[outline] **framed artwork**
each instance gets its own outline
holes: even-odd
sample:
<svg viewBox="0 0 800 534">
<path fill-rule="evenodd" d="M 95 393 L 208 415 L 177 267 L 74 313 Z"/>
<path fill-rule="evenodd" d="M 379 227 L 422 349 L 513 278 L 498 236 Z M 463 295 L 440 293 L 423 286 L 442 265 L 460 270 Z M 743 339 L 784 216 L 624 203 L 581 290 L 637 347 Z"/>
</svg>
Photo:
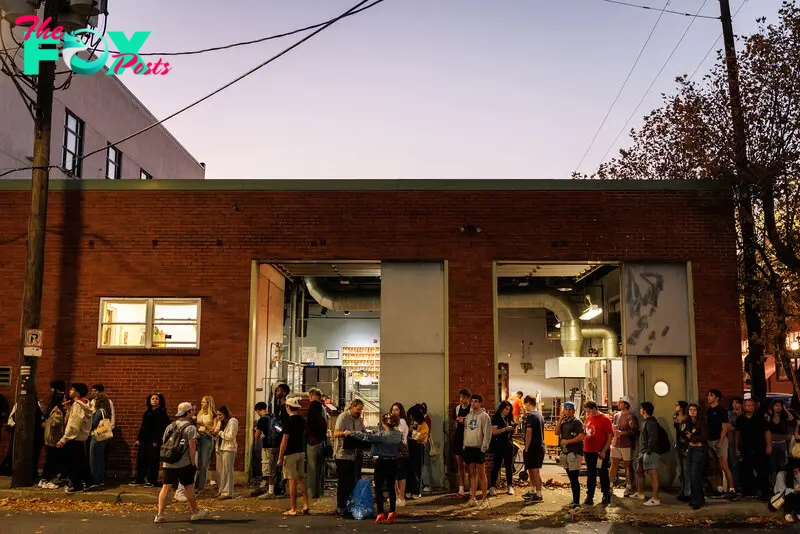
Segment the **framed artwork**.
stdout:
<svg viewBox="0 0 800 534">
<path fill-rule="evenodd" d="M 326 350 L 326 360 L 338 360 L 339 358 L 339 350 Z"/>
</svg>

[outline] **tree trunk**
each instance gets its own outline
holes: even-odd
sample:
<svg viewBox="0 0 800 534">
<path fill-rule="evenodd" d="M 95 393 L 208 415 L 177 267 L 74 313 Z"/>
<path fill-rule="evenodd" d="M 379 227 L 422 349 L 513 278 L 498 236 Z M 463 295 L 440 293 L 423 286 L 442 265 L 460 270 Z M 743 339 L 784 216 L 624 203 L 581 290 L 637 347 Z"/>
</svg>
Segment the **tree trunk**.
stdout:
<svg viewBox="0 0 800 534">
<path fill-rule="evenodd" d="M 740 190 L 738 203 L 739 219 L 742 239 L 743 255 L 742 269 L 744 312 L 749 348 L 749 352 L 745 360 L 745 368 L 750 376 L 752 398 L 757 402 L 763 402 L 766 398 L 766 381 L 764 365 L 764 349 L 762 337 L 762 326 L 756 303 L 758 290 L 758 273 L 756 255 L 757 244 L 751 198 L 745 192 Z"/>
</svg>

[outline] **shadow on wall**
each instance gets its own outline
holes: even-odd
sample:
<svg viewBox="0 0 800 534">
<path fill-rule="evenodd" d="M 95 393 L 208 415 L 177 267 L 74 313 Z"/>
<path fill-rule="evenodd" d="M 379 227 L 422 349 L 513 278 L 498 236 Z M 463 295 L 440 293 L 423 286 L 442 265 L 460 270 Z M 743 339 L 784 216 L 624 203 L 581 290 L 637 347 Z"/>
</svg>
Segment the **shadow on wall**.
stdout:
<svg viewBox="0 0 800 534">
<path fill-rule="evenodd" d="M 76 347 L 77 334 L 75 317 L 78 306 L 77 302 L 79 289 L 81 252 L 80 247 L 84 230 L 82 206 L 83 202 L 81 190 L 71 190 L 62 192 L 63 204 L 63 226 L 59 229 L 62 244 L 59 261 L 58 300 L 54 339 L 57 356 L 54 360 L 53 376 L 71 377 L 72 366 Z"/>
</svg>

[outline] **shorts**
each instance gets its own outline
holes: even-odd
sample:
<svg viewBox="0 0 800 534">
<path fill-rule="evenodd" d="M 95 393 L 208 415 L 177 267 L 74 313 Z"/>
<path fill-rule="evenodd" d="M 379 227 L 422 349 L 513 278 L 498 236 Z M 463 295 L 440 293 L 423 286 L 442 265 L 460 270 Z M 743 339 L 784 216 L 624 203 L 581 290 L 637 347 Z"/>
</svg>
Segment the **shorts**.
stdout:
<svg viewBox="0 0 800 534">
<path fill-rule="evenodd" d="M 283 461 L 283 473 L 285 479 L 305 479 L 305 452 L 300 453 L 296 453 L 284 456 Z"/>
<path fill-rule="evenodd" d="M 462 457 L 464 462 L 468 465 L 474 464 L 481 465 L 485 463 L 485 454 L 480 448 L 476 447 L 465 447 L 462 452 Z"/>
<path fill-rule="evenodd" d="M 196 467 L 190 464 L 180 468 L 164 468 L 164 483 L 173 487 L 177 487 L 179 483 L 185 487 L 193 486 L 196 472 Z"/>
<path fill-rule="evenodd" d="M 267 447 L 262 449 L 262 478 L 268 478 L 276 476 L 277 472 L 277 460 L 279 452 L 279 448 L 271 448 Z"/>
<path fill-rule="evenodd" d="M 531 448 L 523 454 L 524 457 L 525 469 L 529 470 L 542 468 L 545 454 L 544 449 L 538 448 Z"/>
<path fill-rule="evenodd" d="M 713 457 L 722 458 L 727 458 L 728 454 L 728 437 L 726 436 L 722 442 L 721 451 L 716 450 L 716 447 L 720 440 L 709 441 L 709 452 Z"/>
<path fill-rule="evenodd" d="M 461 457 L 463 454 L 464 447 L 463 446 L 463 435 L 460 439 L 457 435 L 453 441 L 452 449 L 452 453 L 456 456 Z"/>
<path fill-rule="evenodd" d="M 637 465 L 640 464 L 643 466 L 643 470 L 647 471 L 652 470 L 658 470 L 660 462 L 660 454 L 653 452 L 644 452 L 639 455 L 637 461 Z"/>
<path fill-rule="evenodd" d="M 571 453 L 566 453 L 562 452 L 559 459 L 562 467 L 568 471 L 579 471 L 581 466 L 582 460 L 582 455 L 570 452 Z"/>
<path fill-rule="evenodd" d="M 408 477 L 408 459 L 402 458 L 398 458 L 396 464 L 395 481 L 405 481 Z"/>
<path fill-rule="evenodd" d="M 619 448 L 612 446 L 611 449 L 611 459 L 620 459 L 625 462 L 631 461 L 632 457 L 632 448 L 626 447 Z"/>
</svg>

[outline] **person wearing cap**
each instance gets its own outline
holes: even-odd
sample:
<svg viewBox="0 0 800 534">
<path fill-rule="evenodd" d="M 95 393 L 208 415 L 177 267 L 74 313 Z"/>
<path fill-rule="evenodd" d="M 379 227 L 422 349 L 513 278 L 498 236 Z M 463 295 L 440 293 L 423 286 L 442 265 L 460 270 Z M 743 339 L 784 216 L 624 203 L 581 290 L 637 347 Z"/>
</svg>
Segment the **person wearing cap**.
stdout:
<svg viewBox="0 0 800 534">
<path fill-rule="evenodd" d="M 567 472 L 572 492 L 572 498 L 571 507 L 576 508 L 580 507 L 580 488 L 579 475 L 583 452 L 583 441 L 586 436 L 583 425 L 579 419 L 575 417 L 575 406 L 573 402 L 565 402 L 554 432 L 559 438 L 561 449 L 560 462 Z"/>
<path fill-rule="evenodd" d="M 636 494 L 634 483 L 634 475 L 632 463 L 633 449 L 636 434 L 639 428 L 638 418 L 630 411 L 631 403 L 630 398 L 626 396 L 621 396 L 617 403 L 619 410 L 614 416 L 612 424 L 614 432 L 614 436 L 611 447 L 611 465 L 609 477 L 612 482 L 616 479 L 620 463 L 622 463 L 625 470 L 626 486 L 624 493 L 626 497 Z"/>
<path fill-rule="evenodd" d="M 297 509 L 297 495 L 299 491 L 303 499 L 304 506 L 301 514 L 309 515 L 309 503 L 308 488 L 305 482 L 305 458 L 304 441 L 306 426 L 304 418 L 298 414 L 301 406 L 299 397 L 289 397 L 285 404 L 290 416 L 288 422 L 284 430 L 278 457 L 278 465 L 283 467 L 284 476 L 288 480 L 291 508 L 282 515 L 295 516 L 300 515 Z"/>
<path fill-rule="evenodd" d="M 194 481 L 197 469 L 196 461 L 197 441 L 197 427 L 192 423 L 193 407 L 190 402 L 183 402 L 178 405 L 178 410 L 175 416 L 177 420 L 170 424 L 164 432 L 161 442 L 166 442 L 172 433 L 180 432 L 181 442 L 185 439 L 187 446 L 180 459 L 173 463 L 163 462 L 164 482 L 161 488 L 158 499 L 158 511 L 153 523 L 165 523 L 165 511 L 168 497 L 171 490 L 181 484 L 185 489 L 186 496 L 192 513 L 190 520 L 195 521 L 203 519 L 207 516 L 207 511 L 199 510 L 194 492 Z"/>
</svg>

